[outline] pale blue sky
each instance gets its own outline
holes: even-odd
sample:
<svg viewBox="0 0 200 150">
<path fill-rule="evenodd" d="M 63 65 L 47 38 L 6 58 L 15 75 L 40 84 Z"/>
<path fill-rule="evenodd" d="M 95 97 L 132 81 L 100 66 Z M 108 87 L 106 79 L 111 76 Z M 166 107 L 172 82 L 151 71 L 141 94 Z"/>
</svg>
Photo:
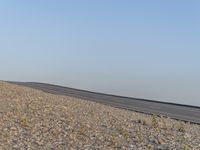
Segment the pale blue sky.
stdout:
<svg viewBox="0 0 200 150">
<path fill-rule="evenodd" d="M 127 0 L 123 1 L 119 0 L 82 0 L 76 1 L 56 0 L 36 0 L 32 1 L 18 0 L 8 0 L 0 2 L 0 80 L 31 81 L 44 82 L 58 84 L 83 89 L 134 97 L 151 99 L 182 103 L 200 106 L 200 1 L 186 0 L 171 0 L 167 1 L 155 0 Z"/>
</svg>

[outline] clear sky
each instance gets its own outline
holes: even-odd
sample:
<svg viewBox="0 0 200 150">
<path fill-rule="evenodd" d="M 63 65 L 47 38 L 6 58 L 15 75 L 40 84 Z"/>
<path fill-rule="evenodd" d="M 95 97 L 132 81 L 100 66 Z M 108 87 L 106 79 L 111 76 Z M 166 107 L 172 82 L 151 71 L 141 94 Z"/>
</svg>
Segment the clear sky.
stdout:
<svg viewBox="0 0 200 150">
<path fill-rule="evenodd" d="M 79 0 L 75 1 L 59 0 L 36 0 L 32 1 L 22 0 L 8 0 L 0 2 L 0 80 L 28 81 L 47 82 L 77 88 L 134 97 L 152 99 L 196 105 L 200 105 L 200 0 L 170 0 L 166 1 L 156 0 L 97 0 Z"/>
</svg>

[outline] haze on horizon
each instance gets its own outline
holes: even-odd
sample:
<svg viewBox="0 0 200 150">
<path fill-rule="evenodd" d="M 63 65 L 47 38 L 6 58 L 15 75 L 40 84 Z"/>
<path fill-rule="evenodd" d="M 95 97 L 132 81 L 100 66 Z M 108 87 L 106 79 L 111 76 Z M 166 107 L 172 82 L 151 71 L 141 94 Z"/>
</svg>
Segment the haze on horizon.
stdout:
<svg viewBox="0 0 200 150">
<path fill-rule="evenodd" d="M 150 1 L 145 0 L 137 1 L 122 1 L 116 0 L 104 1 L 68 1 L 60 0 L 56 1 L 50 0 L 38 1 L 40 0 L 30 1 L 21 0 L 15 1 L 8 0 L 0 2 L 0 80 L 21 81 L 31 81 L 51 83 L 82 89 L 133 97 L 151 99 L 200 106 L 200 43 L 200 1 L 195 0 L 187 1 L 183 0 L 171 1 L 160 1 L 156 0 Z"/>
</svg>

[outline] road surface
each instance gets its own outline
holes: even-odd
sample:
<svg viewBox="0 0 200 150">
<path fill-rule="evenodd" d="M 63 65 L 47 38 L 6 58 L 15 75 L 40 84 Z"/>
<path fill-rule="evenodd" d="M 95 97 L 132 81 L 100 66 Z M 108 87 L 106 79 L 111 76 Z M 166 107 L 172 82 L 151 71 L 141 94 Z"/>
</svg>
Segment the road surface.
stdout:
<svg viewBox="0 0 200 150">
<path fill-rule="evenodd" d="M 49 93 L 63 95 L 70 96 L 87 100 L 93 101 L 111 106 L 130 110 L 135 111 L 151 114 L 160 115 L 180 120 L 187 121 L 200 124 L 200 107 L 191 106 L 187 105 L 183 105 L 170 103 L 156 101 L 141 99 L 125 97 L 118 96 L 99 93 L 75 89 L 66 87 L 48 84 L 31 82 L 10 82 L 8 83 L 13 83 L 19 85 L 26 86 L 44 91 Z"/>
</svg>

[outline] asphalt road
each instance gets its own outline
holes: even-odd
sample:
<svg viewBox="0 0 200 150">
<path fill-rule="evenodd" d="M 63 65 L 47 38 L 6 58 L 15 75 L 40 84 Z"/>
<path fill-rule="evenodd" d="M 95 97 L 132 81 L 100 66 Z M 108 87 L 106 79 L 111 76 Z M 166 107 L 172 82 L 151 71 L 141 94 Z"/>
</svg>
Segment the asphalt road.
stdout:
<svg viewBox="0 0 200 150">
<path fill-rule="evenodd" d="M 27 82 L 10 82 L 8 83 L 13 83 L 19 85 L 26 86 L 37 89 L 42 90 L 42 91 L 54 94 L 65 95 L 83 99 L 97 102 L 115 107 L 131 110 L 145 113 L 150 114 L 160 115 L 180 120 L 187 121 L 200 124 L 200 107 L 191 106 L 187 105 L 184 105 L 169 103 L 162 102 L 149 100 L 124 97 L 93 92 L 81 90 L 65 87 L 54 85 L 41 83 Z"/>
</svg>

